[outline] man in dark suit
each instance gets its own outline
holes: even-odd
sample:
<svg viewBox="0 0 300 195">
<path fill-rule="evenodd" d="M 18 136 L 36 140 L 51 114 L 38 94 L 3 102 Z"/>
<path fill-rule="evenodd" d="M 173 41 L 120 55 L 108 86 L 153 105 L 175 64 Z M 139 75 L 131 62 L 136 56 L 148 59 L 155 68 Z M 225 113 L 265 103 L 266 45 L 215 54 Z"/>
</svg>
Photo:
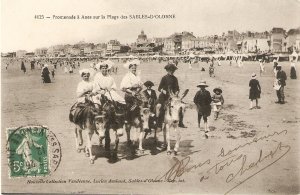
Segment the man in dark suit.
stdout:
<svg viewBox="0 0 300 195">
<path fill-rule="evenodd" d="M 281 65 L 277 65 L 276 70 L 277 70 L 276 77 L 278 81 L 280 86 L 279 90 L 276 91 L 278 99 L 278 101 L 276 103 L 284 104 L 285 103 L 284 99 L 285 101 L 284 90 L 284 86 L 286 86 L 286 82 L 285 82 L 287 78 L 285 71 L 283 71 Z"/>
</svg>

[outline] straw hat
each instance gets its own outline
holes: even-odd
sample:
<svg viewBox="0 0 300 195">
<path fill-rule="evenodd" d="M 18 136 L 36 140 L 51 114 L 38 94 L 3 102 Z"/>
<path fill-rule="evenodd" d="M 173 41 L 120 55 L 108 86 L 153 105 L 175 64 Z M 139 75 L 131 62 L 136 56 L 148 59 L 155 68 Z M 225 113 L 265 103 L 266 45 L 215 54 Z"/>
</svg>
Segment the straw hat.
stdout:
<svg viewBox="0 0 300 195">
<path fill-rule="evenodd" d="M 151 87 L 154 86 L 154 83 L 150 81 L 147 81 L 143 84 L 147 87 Z"/>
<path fill-rule="evenodd" d="M 206 85 L 206 81 L 200 81 L 198 85 L 196 86 L 199 87 L 201 86 L 208 87 L 207 83 Z"/>
<path fill-rule="evenodd" d="M 219 87 L 215 87 L 217 88 L 213 89 L 213 92 L 216 93 L 216 91 L 220 91 L 218 92 L 222 93 L 222 89 Z"/>
<path fill-rule="evenodd" d="M 256 79 L 256 73 L 252 73 L 251 77 L 252 79 Z"/>
</svg>

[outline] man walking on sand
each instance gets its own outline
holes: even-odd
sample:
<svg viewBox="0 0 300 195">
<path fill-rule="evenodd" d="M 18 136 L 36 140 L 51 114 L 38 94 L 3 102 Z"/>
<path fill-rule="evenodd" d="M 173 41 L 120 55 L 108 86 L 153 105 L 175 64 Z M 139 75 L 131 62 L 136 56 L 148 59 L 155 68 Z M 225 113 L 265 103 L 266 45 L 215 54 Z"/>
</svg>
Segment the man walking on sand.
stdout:
<svg viewBox="0 0 300 195">
<path fill-rule="evenodd" d="M 283 71 L 281 65 L 277 65 L 276 69 L 277 71 L 276 77 L 277 81 L 280 86 L 281 87 L 277 90 L 276 91 L 278 99 L 278 101 L 276 103 L 284 104 L 285 102 L 284 87 L 286 86 L 286 82 L 285 82 L 287 78 L 285 71 Z"/>
</svg>

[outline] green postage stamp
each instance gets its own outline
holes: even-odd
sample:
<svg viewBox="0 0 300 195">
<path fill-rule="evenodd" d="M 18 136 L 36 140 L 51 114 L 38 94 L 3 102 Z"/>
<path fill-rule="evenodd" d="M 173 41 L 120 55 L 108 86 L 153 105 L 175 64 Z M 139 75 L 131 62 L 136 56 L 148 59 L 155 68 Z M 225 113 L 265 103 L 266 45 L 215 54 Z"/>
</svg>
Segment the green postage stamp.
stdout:
<svg viewBox="0 0 300 195">
<path fill-rule="evenodd" d="M 26 126 L 28 127 L 11 128 L 7 129 L 8 142 L 7 143 L 8 157 L 10 172 L 10 177 L 17 177 L 38 176 L 42 176 L 49 175 L 50 171 L 50 162 L 48 152 L 48 143 L 47 139 L 48 135 L 48 128 L 41 126 Z"/>
</svg>

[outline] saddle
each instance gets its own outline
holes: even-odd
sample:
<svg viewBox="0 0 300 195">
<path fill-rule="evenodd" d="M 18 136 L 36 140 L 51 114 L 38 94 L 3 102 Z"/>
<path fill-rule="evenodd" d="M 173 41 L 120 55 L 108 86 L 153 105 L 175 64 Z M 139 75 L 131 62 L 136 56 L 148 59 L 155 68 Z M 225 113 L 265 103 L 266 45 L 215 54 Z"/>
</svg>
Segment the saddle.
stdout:
<svg viewBox="0 0 300 195">
<path fill-rule="evenodd" d="M 86 127 L 85 124 L 86 120 L 89 120 L 92 124 L 94 120 L 94 116 L 98 114 L 97 110 L 94 104 L 94 103 L 89 100 L 85 99 L 87 100 L 83 103 L 79 102 L 79 103 L 77 102 L 71 107 L 69 115 L 69 121 L 73 123 L 80 126 L 80 128 L 84 129 Z"/>
</svg>

